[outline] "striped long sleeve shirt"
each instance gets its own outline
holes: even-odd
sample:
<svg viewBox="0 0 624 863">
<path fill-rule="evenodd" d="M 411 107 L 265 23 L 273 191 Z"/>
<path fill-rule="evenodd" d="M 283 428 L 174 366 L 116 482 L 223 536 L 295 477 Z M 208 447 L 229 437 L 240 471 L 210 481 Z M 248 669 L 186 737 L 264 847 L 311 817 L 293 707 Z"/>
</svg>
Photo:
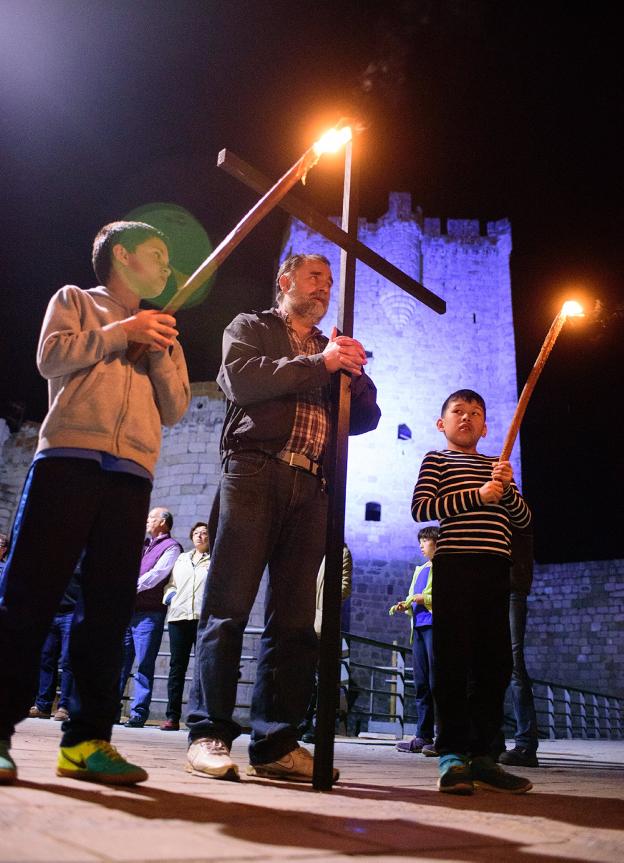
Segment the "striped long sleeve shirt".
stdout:
<svg viewBox="0 0 624 863">
<path fill-rule="evenodd" d="M 526 527 L 531 519 L 531 513 L 513 480 L 498 504 L 483 504 L 478 489 L 491 479 L 492 467 L 498 458 L 482 455 L 446 450 L 428 452 L 422 463 L 412 502 L 412 515 L 415 521 L 422 522 L 437 520 L 440 524 L 440 534 L 436 547 L 436 554 L 466 553 L 495 554 L 511 558 L 511 524 L 520 528 Z"/>
</svg>

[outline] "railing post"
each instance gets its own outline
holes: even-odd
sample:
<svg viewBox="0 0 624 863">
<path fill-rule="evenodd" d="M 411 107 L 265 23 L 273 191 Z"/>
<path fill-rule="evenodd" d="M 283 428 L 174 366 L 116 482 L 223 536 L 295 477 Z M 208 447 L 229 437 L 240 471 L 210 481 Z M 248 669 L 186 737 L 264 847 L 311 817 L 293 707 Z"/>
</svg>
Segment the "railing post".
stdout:
<svg viewBox="0 0 624 863">
<path fill-rule="evenodd" d="M 549 739 L 556 739 L 555 720 L 554 697 L 553 690 L 550 685 L 546 685 L 546 703 L 547 719 L 548 735 Z"/>
<path fill-rule="evenodd" d="M 564 719 L 565 737 L 568 739 L 572 739 L 573 735 L 572 721 L 571 700 L 569 689 L 563 689 Z"/>
<path fill-rule="evenodd" d="M 405 694 L 405 663 L 402 651 L 398 649 L 395 653 L 396 657 L 396 666 L 397 670 L 396 683 L 396 702 L 397 706 L 395 711 L 397 715 L 397 719 L 399 730 L 396 734 L 396 739 L 402 739 L 404 734 Z"/>
<path fill-rule="evenodd" d="M 580 691 L 579 696 L 579 725 L 580 735 L 582 739 L 587 739 L 587 720 L 586 703 L 584 693 Z"/>
<path fill-rule="evenodd" d="M 389 696 L 388 705 L 389 705 L 388 712 L 396 717 L 397 711 L 396 705 L 397 701 L 396 695 L 397 691 L 397 675 L 391 671 L 390 674 Z M 391 660 L 390 664 L 392 669 L 397 669 L 397 653 L 396 649 L 397 645 L 397 640 L 392 641 Z"/>
<path fill-rule="evenodd" d="M 592 715 L 593 733 L 593 737 L 596 739 L 600 739 L 600 732 L 599 711 L 598 702 L 596 696 L 592 694 L 591 697 L 591 701 L 593 716 Z"/>
<path fill-rule="evenodd" d="M 344 728 L 344 734 L 347 735 L 348 729 L 349 694 L 350 678 L 349 668 L 350 664 L 350 648 L 348 640 L 343 636 L 341 639 L 341 647 L 340 670 L 339 678 L 340 682 L 339 713 L 340 721 Z"/>
<path fill-rule="evenodd" d="M 622 721 L 621 708 L 619 699 L 614 698 L 612 701 L 612 712 L 615 712 L 615 735 L 618 739 L 622 739 Z"/>
</svg>

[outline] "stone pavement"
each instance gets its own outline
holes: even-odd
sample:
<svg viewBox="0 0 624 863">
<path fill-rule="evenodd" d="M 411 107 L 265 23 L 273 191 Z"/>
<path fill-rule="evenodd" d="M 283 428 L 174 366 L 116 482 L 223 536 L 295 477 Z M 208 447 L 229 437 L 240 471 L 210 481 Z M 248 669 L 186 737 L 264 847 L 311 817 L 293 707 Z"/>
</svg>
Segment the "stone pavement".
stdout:
<svg viewBox="0 0 624 863">
<path fill-rule="evenodd" d="M 624 862 L 624 741 L 545 741 L 539 753 L 543 768 L 517 771 L 533 780 L 535 790 L 519 797 L 480 791 L 472 797 L 456 798 L 436 792 L 437 760 L 396 752 L 390 741 L 339 739 L 336 744 L 336 762 L 342 778 L 331 793 L 317 793 L 307 786 L 247 778 L 236 784 L 191 776 L 183 771 L 186 734 L 160 732 L 157 728 L 131 729 L 116 727 L 113 741 L 124 755 L 150 770 L 150 781 L 133 789 L 114 789 L 55 777 L 54 770 L 60 724 L 43 720 L 26 720 L 20 725 L 12 746 L 21 779 L 15 786 L 0 786 L 0 862 L 5 863 L 97 863 L 116 861 L 180 863 L 261 861 L 343 861 L 353 857 L 362 863 L 410 858 L 420 861 L 523 863 L 555 863 L 559 861 Z M 235 742 L 233 755 L 243 769 L 246 764 L 246 741 L 244 737 Z"/>
</svg>

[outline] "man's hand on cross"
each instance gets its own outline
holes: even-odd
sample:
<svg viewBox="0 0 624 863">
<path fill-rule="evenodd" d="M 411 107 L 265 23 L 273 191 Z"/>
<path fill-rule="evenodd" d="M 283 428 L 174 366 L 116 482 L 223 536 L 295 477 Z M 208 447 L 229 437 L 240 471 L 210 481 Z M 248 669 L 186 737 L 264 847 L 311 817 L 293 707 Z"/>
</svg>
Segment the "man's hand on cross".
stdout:
<svg viewBox="0 0 624 863">
<path fill-rule="evenodd" d="M 331 373 L 342 369 L 358 376 L 362 374 L 362 366 L 367 363 L 365 350 L 360 342 L 352 338 L 342 335 L 338 336 L 334 326 L 329 342 L 323 352 L 323 356 L 326 368 Z"/>
</svg>

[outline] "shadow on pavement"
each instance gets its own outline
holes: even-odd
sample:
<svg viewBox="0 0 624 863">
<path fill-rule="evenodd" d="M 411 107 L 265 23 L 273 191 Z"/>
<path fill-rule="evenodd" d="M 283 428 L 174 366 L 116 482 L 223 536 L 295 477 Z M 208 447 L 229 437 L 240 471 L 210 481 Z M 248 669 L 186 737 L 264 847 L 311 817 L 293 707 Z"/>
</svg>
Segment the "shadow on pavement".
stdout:
<svg viewBox="0 0 624 863">
<path fill-rule="evenodd" d="M 124 813 L 134 818 L 219 825 L 223 837 L 260 845 L 316 849 L 341 853 L 374 855 L 379 854 L 416 858 L 423 851 L 429 859 L 439 856 L 447 860 L 450 851 L 454 860 L 470 863 L 489 860 L 508 863 L 526 863 L 529 849 L 531 863 L 569 863 L 570 857 L 557 855 L 558 843 L 565 840 L 552 838 L 553 854 L 534 853 L 535 831 L 528 844 L 470 831 L 432 825 L 401 818 L 385 819 L 333 815 L 227 801 L 204 794 L 183 794 L 147 786 L 136 788 L 88 787 L 40 784 L 24 781 L 14 786 L 37 790 Z M 615 801 L 602 801 L 609 811 L 607 818 L 590 817 L 580 822 L 581 813 L 597 809 L 595 800 L 545 795 L 501 800 L 501 795 L 483 793 L 482 797 L 442 799 L 438 792 L 418 791 L 407 793 L 390 789 L 383 794 L 377 786 L 338 786 L 333 794 L 394 801 L 399 811 L 401 803 L 436 805 L 486 812 L 513 812 L 517 815 L 557 819 L 572 802 L 575 811 L 560 819 L 590 826 L 615 827 L 616 811 L 607 805 Z M 315 794 L 309 787 L 291 786 Z M 622 824 L 622 808 L 617 816 L 618 825 Z"/>
</svg>

